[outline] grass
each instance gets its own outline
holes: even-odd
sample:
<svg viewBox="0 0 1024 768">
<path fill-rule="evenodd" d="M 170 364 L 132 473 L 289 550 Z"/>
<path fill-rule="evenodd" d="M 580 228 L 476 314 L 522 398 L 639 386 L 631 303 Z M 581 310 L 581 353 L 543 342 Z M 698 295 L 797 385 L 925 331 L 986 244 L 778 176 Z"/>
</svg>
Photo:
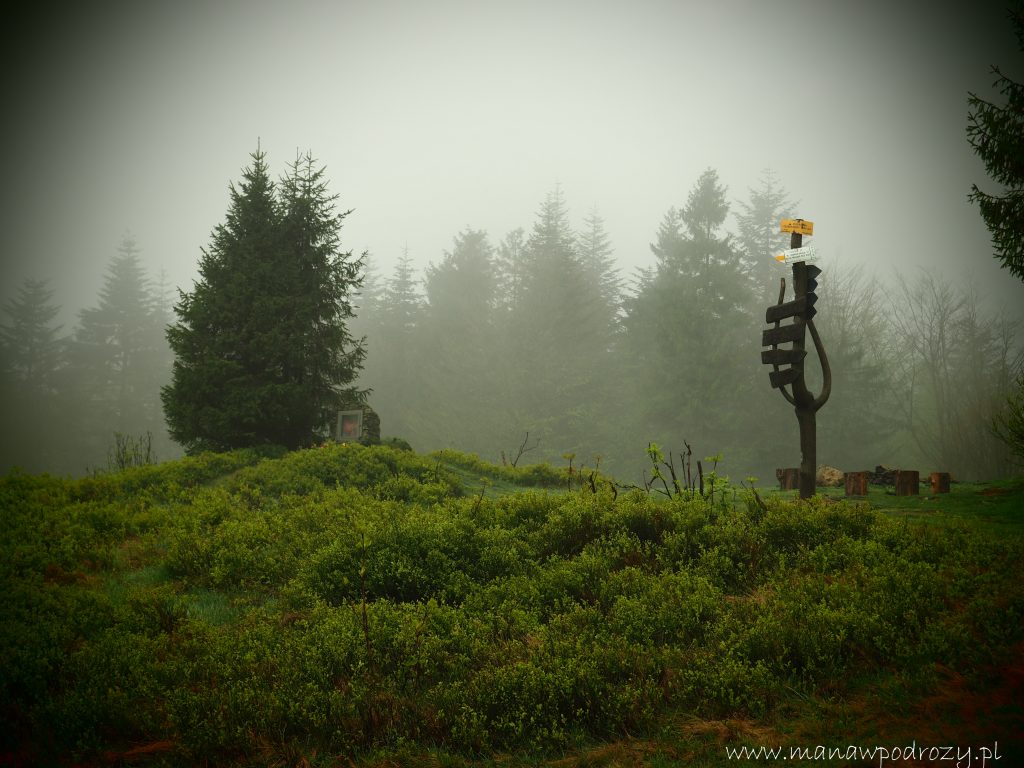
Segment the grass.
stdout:
<svg viewBox="0 0 1024 768">
<path fill-rule="evenodd" d="M 1012 560 L 1024 538 L 1024 480 L 953 485 L 950 495 L 896 497 L 875 486 L 864 500 L 847 502 L 841 489 L 820 489 L 831 502 L 788 504 L 797 492 L 759 491 L 771 509 L 760 520 L 740 491 L 712 508 L 661 499 L 565 492 L 565 468 L 503 468 L 451 451 L 425 457 L 351 448 L 306 452 L 244 469 L 225 461 L 223 469 L 144 486 L 145 497 L 117 477 L 66 488 L 57 481 L 15 479 L 0 488 L 0 499 L 20 499 L 24 510 L 2 509 L 5 576 L 12 584 L 0 641 L 34 672 L 7 671 L 6 688 L 38 708 L 29 714 L 0 699 L 0 719 L 64 725 L 63 713 L 78 718 L 83 747 L 63 764 L 181 766 L 194 756 L 211 765 L 489 768 L 776 765 L 780 762 L 729 759 L 725 748 L 902 745 L 980 747 L 999 742 L 1003 765 L 1024 765 L 1024 634 L 1020 627 L 1022 559 Z M 649 717 L 610 719 L 598 733 L 568 719 L 568 740 L 519 748 L 448 744 L 434 701 L 460 701 L 491 721 L 492 733 L 512 733 L 504 717 L 521 717 L 525 735 L 538 732 L 519 694 L 564 716 L 544 691 L 563 672 L 602 693 L 574 704 L 602 711 L 601 697 L 654 690 L 660 708 Z M 344 726 L 371 735 L 342 752 L 326 752 L 301 728 L 322 722 L 317 704 L 335 695 L 331 708 L 358 697 Z M 772 666 L 768 705 L 731 704 L 729 685 L 760 692 L 758 680 L 717 675 L 716 660 L 748 665 L 752 653 Z M 857 593 L 898 600 L 909 589 L 907 630 L 918 639 L 899 651 L 856 629 L 862 619 L 898 646 L 901 617 Z M 31 764 L 33 754 L 0 742 L 0 765 Z M 694 694 L 660 695 L 692 671 L 699 683 Z M 479 673 L 510 694 L 506 699 L 472 683 Z M 50 701 L 25 694 L 37 679 L 54 692 Z M 917 650 L 944 632 L 949 622 L 949 647 Z M 426 738 L 400 735 L 419 732 L 397 712 L 422 718 Z M 940 627 L 928 634 L 929 615 L 913 604 L 920 594 Z M 463 698 L 429 699 L 432 692 L 460 687 Z M 641 665 L 664 653 L 662 678 Z M 681 600 L 676 617 L 664 614 L 661 600 Z M 678 616 L 693 610 L 704 618 L 677 624 Z M 448 496 L 438 489 L 442 474 L 453 480 Z M 38 659 L 20 651 L 36 637 Z M 829 631 L 832 626 L 852 636 L 841 644 Z M 282 724 L 279 734 L 264 726 L 263 716 Z M 617 657 L 621 671 L 594 665 Z M 450 676 L 447 667 L 468 669 L 468 678 Z M 813 764 L 866 765 L 871 762 L 818 761 Z M 35 589 L 42 609 L 23 598 Z M 497 674 L 529 670 L 536 678 Z M 375 732 L 399 732 L 375 743 Z M 191 720 L 192 701 L 205 708 Z"/>
<path fill-rule="evenodd" d="M 868 496 L 847 499 L 843 488 L 817 488 L 817 494 L 839 501 L 865 500 L 872 508 L 897 518 L 937 525 L 955 525 L 964 524 L 998 535 L 1024 536 L 1024 477 L 1000 481 L 985 483 L 953 483 L 948 494 L 932 494 L 928 482 L 921 483 L 921 493 L 915 496 L 896 496 L 890 488 L 870 484 Z M 798 499 L 798 491 L 771 490 L 765 495 L 785 499 Z"/>
<path fill-rule="evenodd" d="M 540 757 L 513 753 L 473 759 L 437 751 L 365 756 L 356 762 L 360 768 L 431 767 L 435 766 L 501 768 L 624 768 L 629 765 L 656 768 L 684 765 L 716 767 L 779 765 L 779 760 L 728 758 L 726 746 L 772 747 L 785 746 L 784 757 L 790 764 L 788 747 L 906 746 L 971 748 L 997 748 L 1003 765 L 1024 765 L 1024 663 L 1015 661 L 979 670 L 972 678 L 938 663 L 924 674 L 907 677 L 893 670 L 867 673 L 852 681 L 849 690 L 841 694 L 792 691 L 791 697 L 771 718 L 760 720 L 740 717 L 709 719 L 682 712 L 665 717 L 655 733 L 598 743 L 557 756 Z M 911 525 L 962 526 L 997 537 L 1024 538 L 1024 478 L 985 483 L 952 483 L 950 493 L 932 495 L 926 482 L 918 496 L 898 497 L 888 488 L 871 485 L 868 496 L 847 499 L 843 488 L 818 488 L 818 494 L 841 503 L 867 502 L 871 508 Z M 485 480 L 458 466 L 448 465 L 473 492 L 483 489 L 489 499 L 518 491 L 515 482 Z M 761 490 L 762 497 L 798 500 L 798 491 Z M 808 761 L 801 764 L 878 765 L 877 759 L 860 761 Z M 1011 657 L 1024 659 L 1024 644 L 1019 644 Z M 894 762 L 898 765 L 927 765 L 920 762 Z M 977 750 L 972 765 L 982 763 Z"/>
<path fill-rule="evenodd" d="M 559 492 L 567 490 L 567 468 L 558 469 L 544 464 L 518 466 L 490 464 L 479 459 L 476 455 L 446 449 L 432 453 L 431 457 L 437 461 L 437 465 L 458 478 L 466 495 L 494 499 L 519 492 L 527 488 L 541 488 Z"/>
</svg>

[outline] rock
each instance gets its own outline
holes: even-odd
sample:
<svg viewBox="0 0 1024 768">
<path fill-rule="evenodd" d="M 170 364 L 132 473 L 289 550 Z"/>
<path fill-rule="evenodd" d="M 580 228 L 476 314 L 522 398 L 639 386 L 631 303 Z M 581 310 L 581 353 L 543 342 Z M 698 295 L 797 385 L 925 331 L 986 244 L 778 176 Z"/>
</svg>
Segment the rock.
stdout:
<svg viewBox="0 0 1024 768">
<path fill-rule="evenodd" d="M 844 485 L 845 479 L 845 474 L 841 471 L 835 468 L 823 465 L 818 467 L 816 477 L 816 482 L 817 486 L 830 487 L 838 487 Z"/>
<path fill-rule="evenodd" d="M 874 472 L 868 473 L 869 483 L 877 485 L 891 486 L 895 484 L 895 476 L 897 470 L 886 467 L 882 465 L 877 465 Z"/>
</svg>

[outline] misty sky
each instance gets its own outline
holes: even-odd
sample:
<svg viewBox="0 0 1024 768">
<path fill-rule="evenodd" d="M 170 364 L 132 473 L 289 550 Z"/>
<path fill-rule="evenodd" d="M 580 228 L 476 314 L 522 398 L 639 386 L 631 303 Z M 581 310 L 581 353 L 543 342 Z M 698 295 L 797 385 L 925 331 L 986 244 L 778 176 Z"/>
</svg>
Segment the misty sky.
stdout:
<svg viewBox="0 0 1024 768">
<path fill-rule="evenodd" d="M 991 308 L 1024 308 L 1024 287 L 992 259 L 988 232 L 967 197 L 972 182 L 996 192 L 965 140 L 968 90 L 992 98 L 990 64 L 1024 80 L 1024 64 L 1001 3 L 785 1 L 619 2 L 366 1 L 362 2 L 81 3 L 9 25 L 3 70 L 4 225 L 0 230 L 4 298 L 26 277 L 49 277 L 68 313 L 95 303 L 104 271 L 124 232 L 133 233 L 152 272 L 165 268 L 172 285 L 191 289 L 201 249 L 227 210 L 228 192 L 260 140 L 275 176 L 302 150 L 320 159 L 343 208 L 355 208 L 342 233 L 344 248 L 370 252 L 386 275 L 406 244 L 418 268 L 440 259 L 457 232 L 468 226 L 487 230 L 495 244 L 514 226 L 530 228 L 543 197 L 559 182 L 576 226 L 595 205 L 603 216 L 625 275 L 654 261 L 648 247 L 667 208 L 681 205 L 703 169 L 716 168 L 734 206 L 770 167 L 814 225 L 825 271 L 836 258 L 880 271 L 937 268 L 952 280 L 971 276 Z"/>
</svg>

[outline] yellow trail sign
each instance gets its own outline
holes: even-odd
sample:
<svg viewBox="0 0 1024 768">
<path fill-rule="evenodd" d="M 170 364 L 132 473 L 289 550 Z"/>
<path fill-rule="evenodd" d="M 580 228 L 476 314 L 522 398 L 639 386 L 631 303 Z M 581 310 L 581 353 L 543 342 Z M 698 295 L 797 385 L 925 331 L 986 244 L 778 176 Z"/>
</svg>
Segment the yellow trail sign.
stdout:
<svg viewBox="0 0 1024 768">
<path fill-rule="evenodd" d="M 813 235 L 813 222 L 801 219 L 782 219 L 780 227 L 780 232 L 784 232 L 797 233 L 803 235 Z"/>
</svg>

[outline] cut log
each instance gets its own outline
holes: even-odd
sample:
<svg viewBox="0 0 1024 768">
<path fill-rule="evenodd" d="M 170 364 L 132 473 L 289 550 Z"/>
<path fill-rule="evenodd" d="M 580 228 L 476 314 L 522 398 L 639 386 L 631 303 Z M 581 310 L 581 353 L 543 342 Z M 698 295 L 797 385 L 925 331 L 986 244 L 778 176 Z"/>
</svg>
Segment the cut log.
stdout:
<svg viewBox="0 0 1024 768">
<path fill-rule="evenodd" d="M 896 470 L 895 475 L 895 496 L 903 496 L 918 495 L 920 482 L 919 477 L 919 472 L 915 470 Z"/>
<path fill-rule="evenodd" d="M 946 493 L 950 493 L 950 474 L 943 472 L 935 472 L 930 474 L 930 479 L 932 491 L 933 494 Z"/>
<path fill-rule="evenodd" d="M 780 490 L 791 490 L 799 488 L 799 468 L 784 468 L 776 470 L 776 476 L 780 483 Z"/>
<path fill-rule="evenodd" d="M 868 492 L 868 471 L 858 471 L 856 472 L 848 472 L 845 476 L 845 496 L 866 496 Z"/>
</svg>

